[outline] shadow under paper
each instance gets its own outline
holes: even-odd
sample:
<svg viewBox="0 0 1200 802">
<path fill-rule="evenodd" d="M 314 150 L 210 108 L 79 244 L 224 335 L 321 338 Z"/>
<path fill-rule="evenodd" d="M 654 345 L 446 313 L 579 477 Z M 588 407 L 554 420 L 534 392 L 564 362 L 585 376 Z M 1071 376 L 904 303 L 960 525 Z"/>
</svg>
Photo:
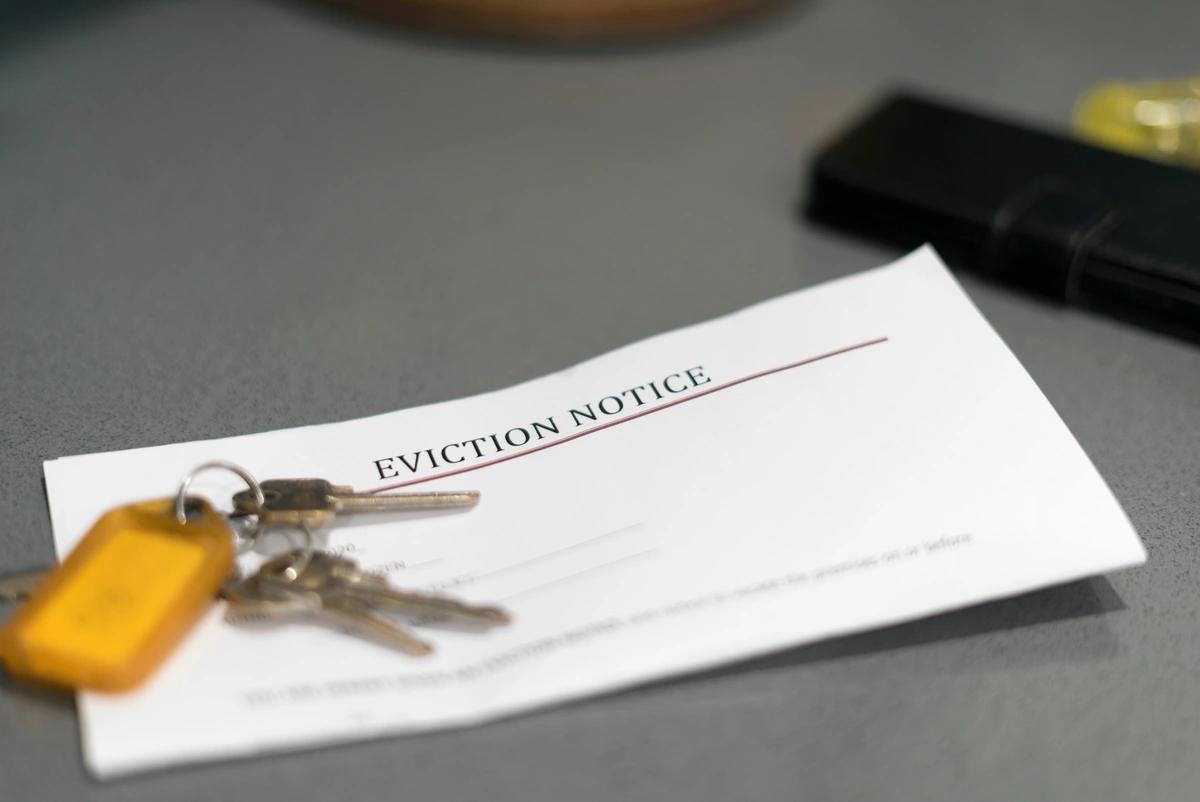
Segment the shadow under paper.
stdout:
<svg viewBox="0 0 1200 802">
<path fill-rule="evenodd" d="M 762 671 L 772 671 L 862 656 L 889 652 L 992 633 L 1019 630 L 1043 624 L 1087 618 L 1126 609 L 1126 605 L 1105 577 L 1095 577 L 961 609 L 906 623 L 830 639 L 709 670 L 639 686 L 617 695 L 634 694 L 677 684 L 739 676 Z M 1053 655 L 1034 650 L 1022 658 L 1034 661 L 1052 659 L 1093 659 L 1113 653 L 1116 649 L 1113 637 L 1101 620 L 1101 627 L 1085 632 L 1073 632 L 1071 638 L 1053 638 Z"/>
</svg>

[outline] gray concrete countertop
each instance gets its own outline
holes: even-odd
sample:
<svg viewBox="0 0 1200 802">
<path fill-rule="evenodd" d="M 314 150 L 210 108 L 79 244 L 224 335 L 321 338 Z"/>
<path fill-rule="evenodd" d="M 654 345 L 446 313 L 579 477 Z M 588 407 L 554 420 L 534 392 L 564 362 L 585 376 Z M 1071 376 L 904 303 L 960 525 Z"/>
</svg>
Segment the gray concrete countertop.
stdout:
<svg viewBox="0 0 1200 802">
<path fill-rule="evenodd" d="M 492 389 L 552 371 L 627 342 L 891 259 L 896 253 L 800 222 L 795 213 L 804 166 L 821 139 L 884 88 L 901 82 L 1059 128 L 1081 90 L 1099 79 L 1169 77 L 1198 73 L 1193 3 L 802 1 L 727 32 L 648 47 L 526 50 L 385 30 L 286 0 L 19 0 L 0 10 L 0 504 L 0 571 L 42 564 L 53 555 L 40 461 L 61 455 L 190 440 L 349 418 Z M 318 799 L 511 800 L 1188 800 L 1200 797 L 1200 347 L 1076 310 L 1057 308 L 964 276 L 965 288 L 1043 388 L 1128 511 L 1150 551 L 1147 567 L 881 631 L 801 648 L 738 666 L 468 730 L 194 767 L 99 785 L 83 772 L 73 702 L 0 683 L 0 799 Z"/>
</svg>

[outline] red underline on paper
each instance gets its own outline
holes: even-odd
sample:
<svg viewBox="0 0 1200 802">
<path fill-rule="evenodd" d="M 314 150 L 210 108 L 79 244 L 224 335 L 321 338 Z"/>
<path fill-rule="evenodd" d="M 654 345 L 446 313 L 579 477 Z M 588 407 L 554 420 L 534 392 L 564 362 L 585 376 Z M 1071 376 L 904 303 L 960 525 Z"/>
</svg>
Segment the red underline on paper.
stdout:
<svg viewBox="0 0 1200 802">
<path fill-rule="evenodd" d="M 577 433 L 524 450 L 476 464 L 428 476 L 386 485 L 365 491 L 367 493 L 376 493 L 403 488 L 448 477 L 464 474 L 537 453 L 651 414 L 655 413 L 755 380 L 886 342 L 888 337 L 882 336 L 745 376 L 725 382 L 699 392 L 604 423 Z"/>
</svg>

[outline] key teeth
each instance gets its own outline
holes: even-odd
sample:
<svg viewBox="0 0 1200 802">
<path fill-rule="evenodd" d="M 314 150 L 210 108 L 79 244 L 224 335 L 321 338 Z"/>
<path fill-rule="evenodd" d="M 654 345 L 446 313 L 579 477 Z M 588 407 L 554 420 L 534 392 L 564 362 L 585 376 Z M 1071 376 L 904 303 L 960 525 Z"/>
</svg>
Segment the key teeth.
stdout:
<svg viewBox="0 0 1200 802">
<path fill-rule="evenodd" d="M 495 625 L 502 626 L 506 626 L 511 624 L 513 619 L 510 613 L 502 608 L 496 607 L 487 607 L 480 609 L 481 615 L 487 616 Z"/>
<path fill-rule="evenodd" d="M 431 612 L 413 615 L 412 619 L 425 624 L 432 624 L 456 621 L 461 624 L 475 629 L 499 626 L 506 626 L 512 623 L 512 617 L 505 609 L 494 607 L 484 607 L 472 605 L 464 605 L 461 609 L 454 611 Z"/>
<path fill-rule="evenodd" d="M 440 491 L 390 494 L 378 493 L 358 493 L 329 496 L 329 502 L 336 511 L 343 514 L 355 514 L 373 512 L 398 512 L 461 509 L 469 509 L 478 505 L 480 498 L 480 491 Z"/>
</svg>

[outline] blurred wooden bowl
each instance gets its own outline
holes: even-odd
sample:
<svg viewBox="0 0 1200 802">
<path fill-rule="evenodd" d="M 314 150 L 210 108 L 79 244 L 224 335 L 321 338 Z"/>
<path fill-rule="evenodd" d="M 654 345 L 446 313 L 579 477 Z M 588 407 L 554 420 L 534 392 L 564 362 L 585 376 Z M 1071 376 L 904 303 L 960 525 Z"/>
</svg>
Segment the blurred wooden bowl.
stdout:
<svg viewBox="0 0 1200 802">
<path fill-rule="evenodd" d="M 567 41 L 633 38 L 706 26 L 729 20 L 772 4 L 776 0 L 331 0 L 338 5 L 394 22 L 437 29 L 517 38 Z"/>
</svg>

